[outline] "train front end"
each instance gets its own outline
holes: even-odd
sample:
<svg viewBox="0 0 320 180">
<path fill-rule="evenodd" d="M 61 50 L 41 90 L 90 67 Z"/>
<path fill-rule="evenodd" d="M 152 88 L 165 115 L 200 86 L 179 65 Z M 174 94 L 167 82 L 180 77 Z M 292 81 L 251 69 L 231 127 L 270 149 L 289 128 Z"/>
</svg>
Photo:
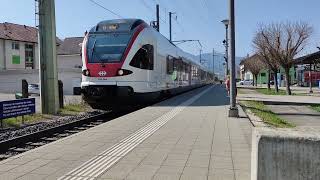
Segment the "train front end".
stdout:
<svg viewBox="0 0 320 180">
<path fill-rule="evenodd" d="M 132 87 L 128 86 L 119 86 L 117 82 L 125 82 L 128 77 L 133 76 L 133 71 L 123 67 L 129 52 L 135 40 L 139 34 L 147 25 L 141 20 L 126 19 L 124 20 L 109 20 L 100 22 L 87 33 L 82 44 L 82 62 L 83 60 L 81 89 L 84 100 L 92 107 L 96 109 L 107 109 L 116 107 L 126 103 L 124 101 L 129 100 L 131 95 L 134 93 Z"/>
</svg>

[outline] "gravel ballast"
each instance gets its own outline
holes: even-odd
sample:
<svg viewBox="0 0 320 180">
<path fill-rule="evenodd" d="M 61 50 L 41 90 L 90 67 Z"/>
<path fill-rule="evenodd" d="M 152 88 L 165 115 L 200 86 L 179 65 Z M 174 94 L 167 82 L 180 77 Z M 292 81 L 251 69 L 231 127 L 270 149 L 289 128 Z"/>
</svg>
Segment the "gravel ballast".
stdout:
<svg viewBox="0 0 320 180">
<path fill-rule="evenodd" d="M 43 120 L 43 121 L 32 124 L 16 129 L 9 129 L 2 132 L 0 132 L 0 142 L 15 138 L 21 136 L 34 133 L 37 132 L 55 127 L 66 124 L 76 121 L 94 116 L 102 113 L 104 112 L 98 111 L 92 111 L 88 112 L 82 112 L 77 115 L 73 116 L 67 116 L 54 118 L 51 120 Z"/>
</svg>

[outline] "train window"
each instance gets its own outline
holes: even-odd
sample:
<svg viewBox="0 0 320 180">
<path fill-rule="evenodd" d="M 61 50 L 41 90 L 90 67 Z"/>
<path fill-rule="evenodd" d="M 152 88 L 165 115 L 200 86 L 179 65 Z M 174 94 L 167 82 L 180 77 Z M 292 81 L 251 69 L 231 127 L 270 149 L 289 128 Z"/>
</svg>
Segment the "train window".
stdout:
<svg viewBox="0 0 320 180">
<path fill-rule="evenodd" d="M 187 64 L 183 62 L 183 72 L 186 73 L 187 73 Z"/>
<path fill-rule="evenodd" d="M 109 34 L 105 34 L 93 35 L 89 36 L 87 47 L 88 62 L 91 63 L 109 63 L 120 62 L 129 42 L 131 36 L 130 34 L 122 33 L 107 33 Z"/>
<path fill-rule="evenodd" d="M 190 64 L 186 64 L 186 73 L 190 73 L 191 69 L 191 65 Z"/>
<path fill-rule="evenodd" d="M 192 66 L 192 77 L 194 77 L 194 79 L 197 79 L 198 75 L 198 68 L 194 66 Z"/>
<path fill-rule="evenodd" d="M 174 70 L 178 71 L 178 59 L 174 58 L 174 68 L 173 66 Z"/>
<path fill-rule="evenodd" d="M 174 58 L 174 70 L 179 71 L 181 71 L 182 67 L 182 59 L 180 58 Z"/>
<path fill-rule="evenodd" d="M 152 45 L 148 44 L 146 44 L 141 47 L 134 56 L 129 65 L 133 66 L 134 67 L 142 69 L 153 70 L 154 66 L 154 49 Z"/>
<path fill-rule="evenodd" d="M 167 74 L 172 74 L 174 70 L 174 57 L 173 57 L 169 55 L 167 57 Z"/>
<path fill-rule="evenodd" d="M 136 27 L 145 22 L 141 20 L 137 20 L 131 27 L 131 30 L 135 29 Z"/>
</svg>

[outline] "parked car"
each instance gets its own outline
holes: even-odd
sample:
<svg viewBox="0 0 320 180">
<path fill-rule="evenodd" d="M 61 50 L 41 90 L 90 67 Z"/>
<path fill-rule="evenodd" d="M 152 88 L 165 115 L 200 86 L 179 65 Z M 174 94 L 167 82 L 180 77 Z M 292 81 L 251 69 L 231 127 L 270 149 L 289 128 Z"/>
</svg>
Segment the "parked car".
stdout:
<svg viewBox="0 0 320 180">
<path fill-rule="evenodd" d="M 81 78 L 73 78 L 72 82 L 73 90 L 73 95 L 81 95 Z"/>
<path fill-rule="evenodd" d="M 251 80 L 242 80 L 241 82 L 240 80 L 240 85 L 252 85 L 253 83 L 253 81 Z"/>
<path fill-rule="evenodd" d="M 33 95 L 32 94 L 36 95 L 40 95 L 39 84 L 29 84 L 28 87 L 28 91 L 29 95 Z"/>
<path fill-rule="evenodd" d="M 270 80 L 270 85 L 274 85 L 274 80 Z"/>
</svg>

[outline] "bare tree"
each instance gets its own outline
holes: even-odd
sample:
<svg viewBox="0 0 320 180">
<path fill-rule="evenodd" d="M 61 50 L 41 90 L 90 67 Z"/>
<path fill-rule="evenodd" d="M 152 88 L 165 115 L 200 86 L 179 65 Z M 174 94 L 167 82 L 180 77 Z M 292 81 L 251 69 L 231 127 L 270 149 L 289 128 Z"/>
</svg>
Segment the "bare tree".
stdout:
<svg viewBox="0 0 320 180">
<path fill-rule="evenodd" d="M 265 67 L 261 60 L 261 57 L 257 54 L 254 55 L 249 57 L 245 59 L 244 60 L 243 64 L 244 64 L 245 69 L 249 71 L 253 74 L 254 80 L 254 81 L 253 85 L 257 86 L 257 79 L 258 75 L 262 69 L 266 68 Z"/>
<path fill-rule="evenodd" d="M 266 68 L 269 70 L 268 73 L 268 89 L 270 89 L 270 76 L 271 70 L 274 74 L 274 79 L 275 91 L 278 92 L 279 92 L 277 77 L 278 69 L 279 71 L 279 66 L 277 62 L 273 59 L 268 51 L 267 47 L 267 43 L 265 39 L 262 34 L 262 29 L 264 28 L 260 28 L 255 35 L 253 40 L 253 44 L 256 50 L 258 55 L 260 56 L 260 60 L 264 63 Z"/>
<path fill-rule="evenodd" d="M 312 27 L 306 23 L 299 22 L 293 23 L 288 22 L 286 23 L 276 23 L 261 27 L 259 31 L 260 31 L 261 35 L 266 46 L 267 51 L 271 58 L 276 61 L 278 65 L 279 65 L 283 68 L 285 72 L 286 82 L 286 90 L 288 95 L 291 95 L 290 85 L 290 77 L 289 72 L 294 63 L 294 57 L 304 49 L 312 33 Z"/>
</svg>

